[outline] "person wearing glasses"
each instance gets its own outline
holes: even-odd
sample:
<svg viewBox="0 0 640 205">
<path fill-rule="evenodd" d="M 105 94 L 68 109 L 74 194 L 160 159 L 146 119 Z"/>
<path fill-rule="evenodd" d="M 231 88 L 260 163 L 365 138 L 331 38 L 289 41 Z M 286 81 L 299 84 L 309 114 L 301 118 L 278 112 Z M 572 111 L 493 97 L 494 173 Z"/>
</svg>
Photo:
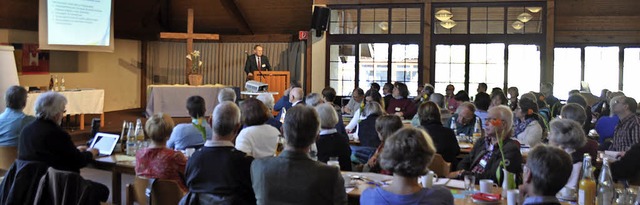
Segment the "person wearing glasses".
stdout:
<svg viewBox="0 0 640 205">
<path fill-rule="evenodd" d="M 640 117 L 634 113 L 636 112 L 637 106 L 636 100 L 630 97 L 619 96 L 612 99 L 612 103 L 611 107 L 613 113 L 619 117 L 620 121 L 616 127 L 614 131 L 613 141 L 611 145 L 608 150 L 615 151 L 627 151 L 631 146 L 640 142 Z"/>
</svg>

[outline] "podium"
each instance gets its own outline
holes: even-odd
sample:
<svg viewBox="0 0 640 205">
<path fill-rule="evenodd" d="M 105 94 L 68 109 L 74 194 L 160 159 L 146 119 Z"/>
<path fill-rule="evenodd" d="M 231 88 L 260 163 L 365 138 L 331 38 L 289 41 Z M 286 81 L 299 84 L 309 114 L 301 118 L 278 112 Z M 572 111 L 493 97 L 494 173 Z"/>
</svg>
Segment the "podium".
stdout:
<svg viewBox="0 0 640 205">
<path fill-rule="evenodd" d="M 260 72 L 255 70 L 253 73 L 253 80 L 261 82 L 268 84 L 268 92 L 278 92 L 274 97 L 276 103 L 283 95 L 284 91 L 288 88 L 290 81 L 290 71 L 264 71 Z"/>
</svg>

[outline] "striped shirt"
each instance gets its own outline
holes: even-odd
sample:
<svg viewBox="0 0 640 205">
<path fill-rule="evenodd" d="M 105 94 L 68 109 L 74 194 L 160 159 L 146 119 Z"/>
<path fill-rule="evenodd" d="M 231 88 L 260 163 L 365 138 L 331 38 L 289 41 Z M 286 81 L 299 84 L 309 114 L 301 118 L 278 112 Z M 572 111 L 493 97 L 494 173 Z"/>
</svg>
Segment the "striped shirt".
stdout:
<svg viewBox="0 0 640 205">
<path fill-rule="evenodd" d="M 640 117 L 634 114 L 632 114 L 621 120 L 615 128 L 613 139 L 613 142 L 609 150 L 614 151 L 626 151 L 633 145 L 640 142 Z"/>
</svg>

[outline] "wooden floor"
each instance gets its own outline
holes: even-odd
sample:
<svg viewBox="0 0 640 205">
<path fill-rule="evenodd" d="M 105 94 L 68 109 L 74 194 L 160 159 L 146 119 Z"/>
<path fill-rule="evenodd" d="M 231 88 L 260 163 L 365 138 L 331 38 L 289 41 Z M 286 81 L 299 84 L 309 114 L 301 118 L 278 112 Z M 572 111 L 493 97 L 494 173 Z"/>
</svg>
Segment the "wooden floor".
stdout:
<svg viewBox="0 0 640 205">
<path fill-rule="evenodd" d="M 132 110 L 127 110 L 108 112 L 105 113 L 105 127 L 100 128 L 99 132 L 119 133 L 121 132 L 123 120 L 135 122 L 137 118 L 141 118 L 144 124 L 146 120 L 143 109 L 130 109 Z M 79 130 L 77 122 L 74 117 L 70 117 L 70 124 L 65 128 L 71 136 L 76 145 L 81 145 L 86 143 L 90 138 L 91 122 L 92 118 L 97 117 L 99 118 L 99 115 L 85 115 L 85 130 Z M 113 187 L 111 187 L 111 172 L 89 168 L 81 169 L 81 175 L 86 179 L 101 183 L 109 187 L 110 192 L 114 191 Z M 125 192 L 124 192 L 126 184 L 133 182 L 134 176 L 127 174 L 122 174 L 122 187 L 115 191 L 121 191 L 122 201 L 120 204 L 125 204 Z M 176 124 L 179 123 L 189 122 L 191 118 L 173 118 Z M 112 203 L 111 194 L 108 203 Z"/>
</svg>

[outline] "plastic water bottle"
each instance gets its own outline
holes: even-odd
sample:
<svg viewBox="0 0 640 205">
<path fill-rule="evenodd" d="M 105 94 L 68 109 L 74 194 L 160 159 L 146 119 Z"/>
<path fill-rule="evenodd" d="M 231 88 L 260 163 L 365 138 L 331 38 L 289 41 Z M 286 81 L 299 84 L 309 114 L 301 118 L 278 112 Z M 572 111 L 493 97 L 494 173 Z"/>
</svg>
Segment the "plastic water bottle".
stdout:
<svg viewBox="0 0 640 205">
<path fill-rule="evenodd" d="M 454 117 L 451 118 L 450 127 L 453 131 L 456 136 L 457 136 L 458 133 L 457 132 L 456 118 Z"/>
</svg>

